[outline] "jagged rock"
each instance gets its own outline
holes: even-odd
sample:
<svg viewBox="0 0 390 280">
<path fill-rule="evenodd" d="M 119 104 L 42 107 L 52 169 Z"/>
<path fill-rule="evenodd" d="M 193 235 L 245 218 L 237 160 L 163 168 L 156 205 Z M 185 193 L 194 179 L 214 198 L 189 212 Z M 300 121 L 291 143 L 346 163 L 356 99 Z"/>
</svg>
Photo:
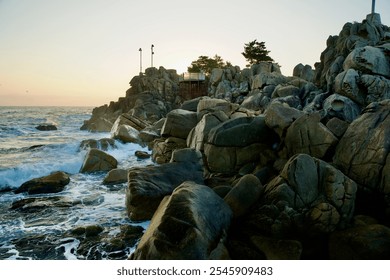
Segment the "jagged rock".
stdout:
<svg viewBox="0 0 390 280">
<path fill-rule="evenodd" d="M 345 121 L 350 122 L 357 118 L 361 111 L 360 107 L 356 104 L 350 99 L 344 96 L 337 94 L 332 94 L 326 99 L 323 104 L 323 108 L 325 112 L 327 118 L 337 117 L 338 118 Z"/>
<path fill-rule="evenodd" d="M 300 92 L 300 90 L 298 87 L 291 85 L 277 85 L 271 97 L 272 99 L 280 97 L 295 96 L 299 96 Z"/>
<path fill-rule="evenodd" d="M 173 151 L 177 150 L 178 149 L 182 149 L 187 147 L 186 142 L 186 140 L 179 138 L 171 137 L 167 138 L 167 139 L 163 138 L 155 140 L 154 143 L 152 154 L 152 158 L 156 163 L 161 164 L 169 162 L 172 156 Z"/>
<path fill-rule="evenodd" d="M 251 89 L 261 89 L 266 86 L 269 85 L 277 85 L 281 84 L 286 83 L 287 80 L 286 77 L 281 74 L 277 72 L 267 73 L 265 72 L 254 76 L 253 77 L 251 85 Z"/>
<path fill-rule="evenodd" d="M 33 179 L 26 182 L 22 184 L 19 188 L 15 190 L 15 194 L 16 193 L 28 192 L 30 194 L 54 193 L 61 192 L 70 181 L 69 175 L 61 171 L 57 171 L 47 176 L 42 177 Z"/>
<path fill-rule="evenodd" d="M 344 230 L 332 233 L 329 243 L 329 251 L 330 259 L 339 260 L 388 260 L 390 257 L 390 228 L 379 224 L 359 226 Z"/>
<path fill-rule="evenodd" d="M 334 162 L 340 169 L 344 173 L 359 184 L 375 192 L 381 193 L 384 196 L 390 196 L 390 177 L 388 176 L 390 168 L 390 144 L 388 140 L 390 137 L 390 101 L 386 100 L 378 103 L 373 103 L 363 110 L 362 115 L 349 125 L 347 130 L 337 146 L 334 158 Z M 390 200 L 387 204 L 390 206 Z"/>
<path fill-rule="evenodd" d="M 268 260 L 298 260 L 301 258 L 302 250 L 303 250 L 301 242 L 294 240 L 286 240 L 270 238 L 262 236 L 255 236 L 251 237 L 252 244 L 262 252 L 263 252 Z"/>
<path fill-rule="evenodd" d="M 197 112 L 198 105 L 200 101 L 200 100 L 204 99 L 208 99 L 210 97 L 204 96 L 193 99 L 189 100 L 188 100 L 184 102 L 183 103 L 180 109 L 186 110 L 188 111 Z"/>
<path fill-rule="evenodd" d="M 320 116 L 317 112 L 313 114 L 303 115 L 293 122 L 287 130 L 285 141 L 289 157 L 300 153 L 305 153 L 318 158 L 322 158 L 326 156 L 328 152 L 337 144 L 338 140 L 327 127 L 320 122 Z"/>
<path fill-rule="evenodd" d="M 80 145 L 80 149 L 89 149 L 93 148 L 98 149 L 105 151 L 106 151 L 110 148 L 114 148 L 116 147 L 114 139 L 107 138 L 103 138 L 98 140 L 92 139 L 83 140 Z"/>
<path fill-rule="evenodd" d="M 80 204 L 80 201 L 73 201 L 68 198 L 60 196 L 53 197 L 32 197 L 26 198 L 19 200 L 13 202 L 9 209 L 22 211 L 31 213 L 37 211 L 44 209 L 48 209 L 56 207 L 57 208 L 69 208 L 78 204 Z M 46 221 L 52 226 L 54 217 L 51 217 L 50 221 Z"/>
<path fill-rule="evenodd" d="M 232 211 L 234 218 L 237 218 L 245 214 L 249 209 L 260 197 L 264 189 L 259 179 L 255 176 L 251 174 L 243 176 L 224 198 L 224 200 L 230 207 Z"/>
<path fill-rule="evenodd" d="M 238 105 L 227 102 L 229 101 L 213 98 L 208 98 L 206 99 L 202 99 L 199 101 L 197 110 L 198 116 L 198 120 L 200 120 L 205 114 L 220 111 L 224 112 L 228 117 L 237 109 L 238 109 Z"/>
<path fill-rule="evenodd" d="M 191 129 L 195 127 L 198 121 L 197 113 L 180 109 L 177 109 L 172 111 L 167 114 L 166 119 L 161 131 L 161 135 L 164 137 L 175 137 L 183 139 L 186 139 Z"/>
<path fill-rule="evenodd" d="M 231 216 L 231 212 L 229 208 L 218 195 L 215 194 L 209 187 L 191 182 L 184 182 L 178 187 L 174 191 L 171 196 L 165 198 L 161 203 L 152 219 L 150 225 L 141 239 L 135 251 L 129 259 L 172 259 L 176 260 L 181 259 L 217 259 L 215 250 L 219 250 L 219 244 L 222 243 L 230 224 Z"/>
<path fill-rule="evenodd" d="M 141 168 L 130 168 L 128 175 L 128 187 L 126 190 L 126 199 L 127 213 L 132 220 L 147 220 L 151 218 L 164 196 L 171 194 L 176 187 L 186 180 L 190 180 L 203 185 L 203 167 L 200 163 L 201 156 L 200 152 L 196 151 L 191 154 L 192 156 L 188 158 L 188 152 L 184 152 L 187 154 L 185 161 L 173 162 L 158 166 L 149 166 Z M 179 154 L 178 156 L 172 156 L 173 160 L 184 156 Z"/>
<path fill-rule="evenodd" d="M 345 71 L 336 76 L 334 84 L 335 90 L 335 92 L 345 96 L 349 98 L 360 105 L 365 105 L 365 95 L 363 91 L 359 88 L 360 78 L 359 74 L 356 70 L 352 69 L 349 69 Z"/>
<path fill-rule="evenodd" d="M 103 181 L 103 184 L 106 185 L 112 185 L 119 184 L 127 182 L 128 172 L 128 170 L 122 169 L 113 169 L 109 171 Z"/>
<path fill-rule="evenodd" d="M 192 129 L 187 138 L 187 146 L 198 150 L 203 151 L 204 149 L 204 143 L 207 141 L 210 130 L 223 122 L 229 119 L 223 111 L 215 111 L 217 112 L 205 114 L 195 127 Z"/>
<path fill-rule="evenodd" d="M 265 125 L 264 116 L 258 116 L 256 117 L 246 117 L 229 120 L 215 127 L 210 130 L 207 142 L 204 147 L 204 151 L 208 167 L 211 172 L 222 173 L 230 173 L 234 171 L 238 171 L 241 167 L 249 162 L 255 161 L 259 159 L 261 151 L 272 145 L 275 140 L 275 136 L 271 130 Z"/>
<path fill-rule="evenodd" d="M 361 86 L 367 92 L 366 103 L 367 104 L 369 104 L 373 102 L 378 102 L 383 100 L 390 99 L 390 80 L 380 76 L 366 75 L 362 75 L 360 78 Z"/>
<path fill-rule="evenodd" d="M 139 144 L 142 142 L 140 136 L 140 132 L 136 129 L 131 126 L 127 125 L 123 125 L 115 126 L 114 124 L 113 128 L 116 127 L 116 129 L 111 131 L 111 138 L 119 140 L 124 143 L 135 143 Z"/>
<path fill-rule="evenodd" d="M 356 183 L 347 177 L 338 170 L 325 162 L 305 154 L 300 154 L 291 158 L 286 164 L 281 173 L 265 186 L 265 191 L 259 203 L 258 209 L 253 212 L 250 217 L 251 222 L 259 231 L 276 236 L 292 236 L 296 234 L 312 236 L 331 232 L 338 228 L 343 228 L 350 223 L 354 210 L 357 187 Z"/>
<path fill-rule="evenodd" d="M 268 107 L 265 113 L 265 121 L 266 125 L 275 131 L 279 136 L 282 140 L 284 138 L 286 133 L 287 129 L 293 122 L 304 114 L 303 112 L 296 109 L 280 103 L 271 103 Z"/>
<path fill-rule="evenodd" d="M 367 74 L 371 74 L 378 75 L 390 78 L 390 64 L 388 59 L 380 48 L 369 46 L 364 46 L 366 47 L 358 48 L 354 49 L 346 58 L 344 62 L 344 70 L 354 69 L 363 73 Z"/>
<path fill-rule="evenodd" d="M 35 127 L 37 130 L 44 131 L 50 131 L 57 130 L 57 127 L 55 125 L 51 124 L 41 124 L 43 125 L 39 125 Z"/>
<path fill-rule="evenodd" d="M 110 155 L 100 150 L 96 149 L 90 149 L 85 157 L 83 164 L 80 170 L 80 173 L 89 173 L 103 171 L 109 171 L 116 168 L 118 163 L 116 159 Z"/>
<path fill-rule="evenodd" d="M 211 71 L 210 80 L 210 85 L 218 85 L 220 81 L 221 82 L 224 71 L 225 70 L 218 68 L 216 68 Z"/>
<path fill-rule="evenodd" d="M 263 92 L 258 91 L 260 92 L 253 91 L 255 92 L 247 96 L 244 100 L 241 105 L 242 108 L 250 109 L 251 110 L 260 110 L 266 107 L 270 101 L 270 97 L 266 96 Z"/>
</svg>

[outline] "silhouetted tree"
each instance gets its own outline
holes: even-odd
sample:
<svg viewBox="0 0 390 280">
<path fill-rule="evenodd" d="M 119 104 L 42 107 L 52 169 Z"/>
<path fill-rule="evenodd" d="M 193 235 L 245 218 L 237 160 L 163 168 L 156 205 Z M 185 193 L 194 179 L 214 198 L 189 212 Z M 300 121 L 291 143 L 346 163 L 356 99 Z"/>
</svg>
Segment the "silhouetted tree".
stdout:
<svg viewBox="0 0 390 280">
<path fill-rule="evenodd" d="M 259 42 L 258 43 L 256 39 L 255 40 L 248 43 L 244 45 L 244 52 L 242 52 L 242 54 L 246 59 L 249 62 L 248 67 L 254 64 L 258 64 L 259 62 L 266 61 L 272 62 L 274 61 L 268 54 L 271 52 L 267 50 L 265 46 L 265 42 Z"/>
<path fill-rule="evenodd" d="M 225 63 L 221 57 L 217 55 L 216 55 L 212 58 L 211 58 L 207 56 L 199 56 L 199 58 L 191 63 L 191 65 L 187 69 L 188 72 L 193 73 L 203 72 L 207 75 L 209 75 L 214 68 L 223 68 L 232 64 L 229 62 Z"/>
</svg>

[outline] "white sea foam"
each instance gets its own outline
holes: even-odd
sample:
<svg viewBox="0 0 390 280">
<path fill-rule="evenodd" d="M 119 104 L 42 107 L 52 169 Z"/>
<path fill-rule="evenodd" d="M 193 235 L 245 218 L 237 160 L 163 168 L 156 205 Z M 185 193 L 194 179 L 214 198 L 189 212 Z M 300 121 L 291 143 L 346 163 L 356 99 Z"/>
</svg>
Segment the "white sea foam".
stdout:
<svg viewBox="0 0 390 280">
<path fill-rule="evenodd" d="M 64 248 L 64 255 L 67 260 L 77 260 L 77 256 L 76 255 L 77 249 L 80 244 L 80 242 L 78 239 L 72 238 L 66 238 L 58 240 L 61 242 L 67 242 L 65 243 L 60 245 L 55 248 L 56 249 Z"/>
</svg>

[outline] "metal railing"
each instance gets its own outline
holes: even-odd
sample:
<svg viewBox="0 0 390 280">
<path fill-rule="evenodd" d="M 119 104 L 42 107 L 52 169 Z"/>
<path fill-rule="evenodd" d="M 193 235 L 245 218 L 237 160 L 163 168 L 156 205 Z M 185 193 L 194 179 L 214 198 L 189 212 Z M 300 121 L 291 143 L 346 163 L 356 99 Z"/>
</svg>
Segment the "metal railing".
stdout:
<svg viewBox="0 0 390 280">
<path fill-rule="evenodd" d="M 206 78 L 204 73 L 184 73 L 179 77 L 179 81 L 204 81 L 205 79 Z"/>
</svg>

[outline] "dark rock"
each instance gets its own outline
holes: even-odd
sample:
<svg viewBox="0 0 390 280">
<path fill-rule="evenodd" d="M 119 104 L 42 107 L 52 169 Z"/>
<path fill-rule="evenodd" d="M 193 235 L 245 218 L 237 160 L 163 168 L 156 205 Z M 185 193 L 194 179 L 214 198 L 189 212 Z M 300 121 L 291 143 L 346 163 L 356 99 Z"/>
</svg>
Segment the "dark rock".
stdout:
<svg viewBox="0 0 390 280">
<path fill-rule="evenodd" d="M 35 127 L 37 130 L 44 131 L 52 131 L 57 130 L 57 127 L 55 125 L 51 124 L 41 124 L 43 125 L 39 125 Z"/>
<path fill-rule="evenodd" d="M 124 169 L 113 169 L 109 171 L 103 181 L 103 184 L 106 185 L 113 185 L 117 184 L 126 183 L 127 181 L 128 174 L 128 170 Z"/>
<path fill-rule="evenodd" d="M 147 220 L 151 218 L 161 201 L 166 195 L 170 195 L 176 187 L 185 181 L 190 180 L 200 184 L 203 184 L 203 167 L 200 163 L 203 156 L 198 152 L 194 151 L 192 159 L 187 158 L 188 161 L 172 162 L 158 166 L 150 166 L 139 168 L 130 168 L 128 175 L 128 187 L 126 190 L 126 199 L 127 213 L 132 220 Z M 173 160 L 176 157 L 172 156 Z"/>
<path fill-rule="evenodd" d="M 252 242 L 256 248 L 263 252 L 268 260 L 298 260 L 301 258 L 302 250 L 303 250 L 302 245 L 299 241 L 295 240 L 286 240 L 270 238 L 262 236 L 254 236 L 250 238 Z"/>
<path fill-rule="evenodd" d="M 173 151 L 177 150 L 178 149 L 182 149 L 187 147 L 186 142 L 186 140 L 180 138 L 170 137 L 166 139 L 165 138 L 161 138 L 154 141 L 153 151 L 152 154 L 152 158 L 156 163 L 161 164 L 169 162 L 171 158 Z"/>
<path fill-rule="evenodd" d="M 326 126 L 334 135 L 340 139 L 344 134 L 348 128 L 349 125 L 350 124 L 345 121 L 338 119 L 340 118 L 335 117 L 331 119 L 326 123 Z"/>
<path fill-rule="evenodd" d="M 148 153 L 143 151 L 137 151 L 136 150 L 135 155 L 138 159 L 147 159 L 151 157 L 151 154 Z"/>
<path fill-rule="evenodd" d="M 30 194 L 53 193 L 61 192 L 70 181 L 69 175 L 63 172 L 59 171 L 51 174 L 47 176 L 42 177 L 33 179 L 22 184 L 19 188 L 15 190 L 15 194 L 16 193 L 28 192 Z"/>
<path fill-rule="evenodd" d="M 104 228 L 100 225 L 90 225 L 88 226 L 84 226 L 78 227 L 72 230 L 71 229 L 71 234 L 80 236 L 81 235 L 87 237 L 91 237 L 96 236 L 103 232 L 104 230 Z"/>
<path fill-rule="evenodd" d="M 118 163 L 116 159 L 110 155 L 100 150 L 96 149 L 90 149 L 85 157 L 83 164 L 80 170 L 80 173 L 89 173 L 103 171 L 109 171 L 116 168 Z"/>
<path fill-rule="evenodd" d="M 57 197 L 40 197 L 26 198 L 13 202 L 10 209 L 14 210 L 18 210 L 28 212 L 43 210 L 56 207 L 59 208 L 69 208 L 80 203 L 79 201 L 73 201 L 65 197 L 55 196 Z M 52 221 L 54 219 L 51 219 L 51 223 Z"/>
<path fill-rule="evenodd" d="M 152 259 L 156 260 L 161 259 L 208 259 L 216 257 L 214 250 L 220 251 L 219 245 L 224 239 L 230 224 L 231 216 L 231 212 L 229 208 L 218 195 L 208 187 L 203 185 L 199 185 L 193 182 L 184 182 L 168 197 L 163 200 L 153 217 L 150 225 L 141 239 L 135 251 L 130 258 L 133 259 Z"/>
<path fill-rule="evenodd" d="M 371 224 L 373 225 L 359 226 L 341 231 L 337 231 L 332 234 L 329 241 L 329 249 L 330 259 L 341 260 L 341 259 L 348 260 L 386 260 L 390 259 L 390 228 L 384 226 L 379 224 Z"/>
</svg>

